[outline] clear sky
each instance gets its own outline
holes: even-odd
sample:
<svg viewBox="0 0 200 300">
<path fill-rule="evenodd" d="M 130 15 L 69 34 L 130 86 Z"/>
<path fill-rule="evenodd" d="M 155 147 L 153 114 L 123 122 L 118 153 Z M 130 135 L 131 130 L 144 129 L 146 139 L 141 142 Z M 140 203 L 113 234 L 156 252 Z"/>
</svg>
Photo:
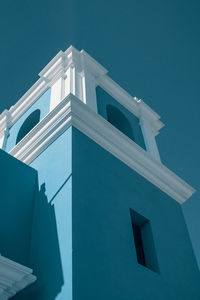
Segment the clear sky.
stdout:
<svg viewBox="0 0 200 300">
<path fill-rule="evenodd" d="M 16 103 L 19 99 L 38 78 L 38 74 L 45 65 L 56 55 L 59 50 L 65 50 L 71 43 L 80 50 L 84 49 L 105 67 L 109 70 L 109 75 L 134 96 L 141 98 L 157 112 L 161 115 L 162 121 L 166 124 L 157 139 L 162 162 L 199 191 L 200 186 L 199 182 L 200 162 L 200 20 L 200 0 L 194 0 L 142 0 L 100 0 L 12 0 L 1 1 L 0 8 L 0 73 L 1 91 L 0 112 Z M 200 239 L 199 235 L 200 221 L 200 192 L 198 192 L 184 205 L 191 229 L 195 249 L 200 253 Z"/>
</svg>

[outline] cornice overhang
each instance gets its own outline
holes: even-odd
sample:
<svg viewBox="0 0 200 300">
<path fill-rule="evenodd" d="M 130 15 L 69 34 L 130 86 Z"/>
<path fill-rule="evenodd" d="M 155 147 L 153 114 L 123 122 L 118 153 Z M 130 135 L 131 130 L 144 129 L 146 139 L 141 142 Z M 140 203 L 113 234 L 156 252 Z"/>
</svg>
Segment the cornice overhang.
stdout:
<svg viewBox="0 0 200 300">
<path fill-rule="evenodd" d="M 35 281 L 36 277 L 32 274 L 32 270 L 4 257 L 0 255 L 0 298 L 1 300 L 5 300 L 9 299 L 15 295 L 18 292 Z"/>
<path fill-rule="evenodd" d="M 95 113 L 85 104 L 72 94 L 70 94 L 58 105 L 37 125 L 10 151 L 10 154 L 27 164 L 29 164 L 69 127 L 73 126 L 79 130 L 102 147 L 127 165 L 171 197 L 172 198 L 180 203 L 185 202 L 195 191 L 194 189 L 166 167 L 161 163 L 156 160 L 134 142 L 104 119 L 99 115 Z"/>
<path fill-rule="evenodd" d="M 132 113 L 141 119 L 141 117 L 156 136 L 164 125 L 160 120 L 160 116 L 157 114 L 147 105 L 143 101 L 133 97 L 115 82 L 107 75 L 108 71 L 85 51 L 83 50 L 79 51 L 71 45 L 65 52 L 61 51 L 51 60 L 39 74 L 40 78 L 19 100 L 6 114 L 9 115 L 9 129 L 35 102 L 39 97 L 61 77 L 65 78 L 67 69 L 70 67 L 76 67 L 81 74 L 91 73 L 95 81 L 95 84 L 101 87 Z M 5 113 L 3 112 L 0 116 L 0 132 L 5 131 Z"/>
</svg>

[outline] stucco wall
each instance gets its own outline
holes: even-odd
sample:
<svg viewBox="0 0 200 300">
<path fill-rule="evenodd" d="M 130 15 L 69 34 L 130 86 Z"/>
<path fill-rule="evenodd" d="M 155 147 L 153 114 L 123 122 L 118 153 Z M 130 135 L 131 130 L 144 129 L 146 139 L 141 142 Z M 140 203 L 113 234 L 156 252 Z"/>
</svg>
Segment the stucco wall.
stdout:
<svg viewBox="0 0 200 300">
<path fill-rule="evenodd" d="M 30 165 L 38 171 L 39 188 L 37 192 L 33 220 L 30 265 L 38 279 L 33 285 L 14 298 L 18 300 L 59 300 L 63 299 L 86 300 L 162 300 L 186 300 L 190 299 L 197 300 L 200 296 L 200 276 L 180 205 L 176 202 L 87 137 L 74 128 L 69 128 Z M 130 208 L 150 221 L 158 268 L 157 272 L 138 264 L 136 254 L 130 216 Z"/>
<path fill-rule="evenodd" d="M 102 300 L 113 299 L 117 300 L 146 299 L 159 300 L 200 299 L 200 277 L 180 205 L 161 191 L 77 130 L 73 128 L 73 255 L 73 299 L 82 300 L 88 299 Z M 130 208 L 150 220 L 160 273 L 155 272 L 137 263 L 130 217 Z"/>
<path fill-rule="evenodd" d="M 0 149 L 0 163 L 1 169 L 0 176 L 1 190 L 0 203 L 1 207 L 0 212 L 0 253 L 4 256 L 26 266 L 30 266 L 30 250 L 31 234 L 33 217 L 34 199 L 37 188 L 37 172 Z"/>
</svg>

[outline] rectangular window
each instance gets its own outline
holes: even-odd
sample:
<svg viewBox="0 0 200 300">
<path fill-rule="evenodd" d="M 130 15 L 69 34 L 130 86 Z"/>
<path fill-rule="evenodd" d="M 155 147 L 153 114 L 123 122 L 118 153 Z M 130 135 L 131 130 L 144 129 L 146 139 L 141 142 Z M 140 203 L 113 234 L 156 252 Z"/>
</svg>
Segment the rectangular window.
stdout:
<svg viewBox="0 0 200 300">
<path fill-rule="evenodd" d="M 137 259 L 138 263 L 154 271 L 159 272 L 158 264 L 155 249 L 153 237 L 151 227 L 150 221 L 141 215 L 135 212 L 134 210 L 130 209 L 132 226 L 134 240 Z"/>
</svg>

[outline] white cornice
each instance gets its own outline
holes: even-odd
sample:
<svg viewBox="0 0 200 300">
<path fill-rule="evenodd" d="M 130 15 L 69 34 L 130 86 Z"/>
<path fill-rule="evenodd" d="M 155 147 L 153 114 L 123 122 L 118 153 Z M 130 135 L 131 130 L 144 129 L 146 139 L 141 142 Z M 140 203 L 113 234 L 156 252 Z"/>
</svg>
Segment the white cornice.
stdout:
<svg viewBox="0 0 200 300">
<path fill-rule="evenodd" d="M 63 55 L 63 51 L 59 51 L 55 57 L 47 64 L 39 74 L 40 77 L 47 77 L 52 71 L 53 73 L 55 68 L 56 69 L 58 65 L 60 65 Z"/>
<path fill-rule="evenodd" d="M 145 103 L 141 100 L 140 100 L 136 103 L 138 103 L 138 109 L 139 117 L 141 122 L 145 122 L 151 129 L 155 136 L 159 134 L 159 130 L 163 128 L 165 124 L 160 121 L 160 116 L 155 112 Z"/>
<path fill-rule="evenodd" d="M 138 173 L 167 194 L 180 203 L 182 203 L 188 199 L 195 191 L 194 189 L 167 168 L 161 163 L 157 161 L 153 158 L 145 151 L 134 142 L 113 126 L 99 115 L 95 113 L 86 105 L 77 98 L 71 94 L 70 94 L 20 141 L 10 152 L 10 154 L 28 164 L 29 164 L 55 140 L 59 136 L 70 126 L 74 126 L 75 127 L 123 162 Z"/>
<path fill-rule="evenodd" d="M 93 58 L 86 52 L 87 51 L 82 50 L 80 52 L 81 55 L 82 65 L 83 70 L 89 71 L 95 78 L 96 80 L 99 77 L 104 75 L 108 73 L 108 70 L 106 69 Z"/>
<path fill-rule="evenodd" d="M 18 292 L 23 289 L 27 286 L 32 283 L 36 280 L 36 276 L 32 275 L 32 270 L 19 264 L 8 259 L 0 255 L 0 298 L 1 300 L 5 300 L 9 299 L 15 295 Z"/>
<path fill-rule="evenodd" d="M 135 100 L 135 99 L 108 76 L 106 75 L 108 71 L 87 53 L 83 50 L 79 51 L 72 46 L 70 46 L 65 52 L 61 51 L 53 58 L 39 74 L 40 78 L 23 96 L 15 105 L 11 107 L 9 111 L 10 117 L 10 121 L 9 126 L 11 127 L 37 99 L 46 90 L 53 85 L 56 80 L 61 76 L 65 77 L 67 68 L 72 67 L 76 67 L 82 75 L 83 74 L 88 71 L 94 78 L 95 84 L 100 86 L 104 89 L 120 103 L 138 117 L 145 119 L 150 126 L 155 135 L 159 132 L 159 129 L 163 127 L 164 124 L 159 120 L 160 116 L 155 113 L 151 108 L 142 101 Z M 2 128 L 1 123 L 4 112 L 0 117 L 0 131 L 5 130 L 4 123 Z"/>
</svg>

